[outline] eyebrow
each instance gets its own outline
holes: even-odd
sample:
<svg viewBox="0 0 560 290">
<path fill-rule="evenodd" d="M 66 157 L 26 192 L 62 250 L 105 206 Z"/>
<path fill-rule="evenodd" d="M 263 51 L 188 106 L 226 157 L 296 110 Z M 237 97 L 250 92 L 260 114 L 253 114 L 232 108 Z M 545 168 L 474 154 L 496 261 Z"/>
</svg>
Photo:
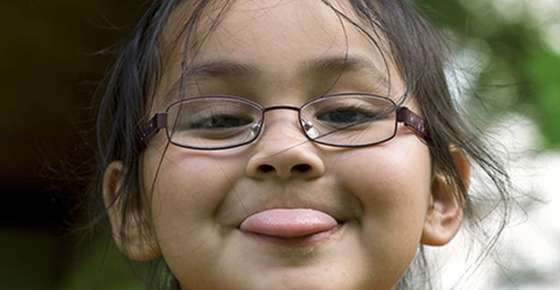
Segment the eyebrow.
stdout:
<svg viewBox="0 0 560 290">
<path fill-rule="evenodd" d="M 188 67 L 185 73 L 185 77 L 189 78 L 196 77 L 229 77 L 254 75 L 262 72 L 254 66 L 230 60 L 224 59 L 219 59 L 198 64 L 192 65 Z"/>
<path fill-rule="evenodd" d="M 381 72 L 373 62 L 364 57 L 358 56 L 330 56 L 328 57 L 324 57 L 313 59 L 307 62 L 305 66 L 305 70 L 310 73 L 317 72 L 342 73 L 346 72 L 359 71 L 364 70 L 373 72 L 379 75 L 383 75 Z"/>
<path fill-rule="evenodd" d="M 356 55 L 351 55 L 349 56 L 333 56 L 314 59 L 307 63 L 306 68 L 307 73 L 312 73 L 319 72 L 324 74 L 328 73 L 333 74 L 340 74 L 352 72 L 366 72 L 373 77 L 372 80 L 376 86 L 379 86 L 383 89 L 388 89 L 390 85 L 388 72 L 382 72 L 370 59 Z"/>
</svg>

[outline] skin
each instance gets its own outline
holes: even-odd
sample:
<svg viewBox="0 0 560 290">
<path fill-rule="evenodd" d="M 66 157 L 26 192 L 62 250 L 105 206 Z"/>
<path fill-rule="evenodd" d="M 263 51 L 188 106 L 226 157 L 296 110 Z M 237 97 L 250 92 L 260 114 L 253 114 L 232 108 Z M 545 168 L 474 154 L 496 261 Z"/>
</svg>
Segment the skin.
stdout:
<svg viewBox="0 0 560 290">
<path fill-rule="evenodd" d="M 219 151 L 198 151 L 172 146 L 166 147 L 167 139 L 161 132 L 151 142 L 141 158 L 145 193 L 151 202 L 149 220 L 134 219 L 126 230 L 127 242 L 120 238 L 119 208 L 110 206 L 122 174 L 122 164 L 117 160 L 108 167 L 104 181 L 104 193 L 117 243 L 131 259 L 143 261 L 163 257 L 184 289 L 393 289 L 408 267 L 421 244 L 444 245 L 454 236 L 460 225 L 462 214 L 452 192 L 442 179 L 431 175 L 431 163 L 428 147 L 414 134 L 402 126 L 395 138 L 383 144 L 359 149 L 334 148 L 307 142 L 297 122 L 297 112 L 277 109 L 266 114 L 265 130 L 257 142 L 238 148 Z M 319 1 L 236 1 L 225 15 L 222 22 L 203 44 L 193 65 L 220 59 L 242 63 L 258 69 L 256 74 L 233 74 L 215 73 L 192 77 L 188 84 L 190 95 L 224 94 L 244 96 L 265 106 L 282 105 L 300 106 L 311 97 L 322 94 L 355 91 L 374 93 L 398 99 L 404 90 L 404 85 L 391 62 L 387 72 L 382 57 L 365 35 L 347 22 L 341 21 L 329 7 Z M 328 212 L 345 222 L 345 227 L 327 241 L 310 247 L 287 247 L 251 240 L 237 228 L 248 215 L 269 208 L 313 208 Z M 164 110 L 177 96 L 171 88 L 180 75 L 181 50 L 176 45 L 167 57 L 168 67 L 158 87 L 153 113 Z M 350 56 L 364 59 L 370 65 L 341 71 L 312 70 L 304 65 L 319 57 L 343 57 L 347 51 Z M 177 9 L 169 24 L 168 35 L 174 33 L 190 10 L 184 6 Z M 465 180 L 469 175 L 468 164 L 460 152 L 455 152 L 456 159 Z M 146 222 L 153 226 L 153 236 L 142 236 L 139 230 Z M 334 4 L 359 23 L 354 13 L 344 4 Z M 414 101 L 405 104 L 415 111 Z M 157 180 L 151 193 L 152 182 L 157 173 Z M 342 24 L 348 36 L 347 44 Z"/>
</svg>

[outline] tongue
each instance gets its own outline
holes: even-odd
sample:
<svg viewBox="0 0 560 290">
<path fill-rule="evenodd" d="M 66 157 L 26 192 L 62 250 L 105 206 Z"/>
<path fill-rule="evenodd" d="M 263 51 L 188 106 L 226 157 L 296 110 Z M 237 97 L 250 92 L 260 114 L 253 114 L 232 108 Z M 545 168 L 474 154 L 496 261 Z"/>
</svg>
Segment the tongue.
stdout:
<svg viewBox="0 0 560 290">
<path fill-rule="evenodd" d="M 317 233 L 329 230 L 337 226 L 337 221 L 331 216 L 323 212 L 311 209 L 303 209 L 273 209 L 267 210 L 251 215 L 242 222 L 240 229 L 247 232 L 283 238 L 289 238 L 300 237 Z"/>
</svg>

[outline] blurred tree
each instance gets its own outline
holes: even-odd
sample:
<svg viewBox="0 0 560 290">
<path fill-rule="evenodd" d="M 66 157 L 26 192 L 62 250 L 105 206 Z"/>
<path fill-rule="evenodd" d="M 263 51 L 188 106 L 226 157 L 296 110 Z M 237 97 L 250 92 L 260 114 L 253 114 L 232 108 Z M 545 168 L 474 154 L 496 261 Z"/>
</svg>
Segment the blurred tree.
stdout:
<svg viewBox="0 0 560 290">
<path fill-rule="evenodd" d="M 543 137 L 541 149 L 560 149 L 560 123 L 558 115 L 560 111 L 560 6 L 558 1 L 530 0 L 455 0 L 451 1 L 433 0 L 417 1 L 417 3 L 438 26 L 452 35 L 452 46 L 457 48 L 468 47 L 473 43 L 477 44 L 478 54 L 486 60 L 474 82 L 472 90 L 491 100 L 491 112 L 488 117 L 495 118 L 501 114 L 512 112 L 529 116 L 539 127 Z M 479 63 L 477 59 L 470 59 L 474 64 Z"/>
</svg>

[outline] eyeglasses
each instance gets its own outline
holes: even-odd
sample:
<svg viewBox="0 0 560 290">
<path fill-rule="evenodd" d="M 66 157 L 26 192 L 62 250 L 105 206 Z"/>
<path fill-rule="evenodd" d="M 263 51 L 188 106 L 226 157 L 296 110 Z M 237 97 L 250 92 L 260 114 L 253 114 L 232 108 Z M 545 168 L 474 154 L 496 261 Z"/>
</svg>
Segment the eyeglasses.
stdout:
<svg viewBox="0 0 560 290">
<path fill-rule="evenodd" d="M 259 104 L 243 98 L 234 96 L 203 96 L 184 99 L 169 105 L 165 112 L 155 114 L 141 133 L 141 141 L 147 145 L 151 138 L 163 128 L 170 143 L 185 148 L 201 150 L 221 150 L 245 145 L 254 142 L 260 135 L 264 127 L 265 113 L 274 110 L 283 109 L 297 111 L 300 125 L 304 134 L 309 140 L 324 145 L 340 147 L 364 147 L 383 143 L 395 137 L 398 123 L 402 123 L 426 141 L 430 139 L 423 119 L 407 108 L 399 105 L 389 98 L 365 93 L 341 93 L 314 98 L 299 107 L 280 105 L 282 106 L 263 107 Z"/>
</svg>

